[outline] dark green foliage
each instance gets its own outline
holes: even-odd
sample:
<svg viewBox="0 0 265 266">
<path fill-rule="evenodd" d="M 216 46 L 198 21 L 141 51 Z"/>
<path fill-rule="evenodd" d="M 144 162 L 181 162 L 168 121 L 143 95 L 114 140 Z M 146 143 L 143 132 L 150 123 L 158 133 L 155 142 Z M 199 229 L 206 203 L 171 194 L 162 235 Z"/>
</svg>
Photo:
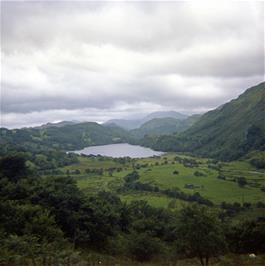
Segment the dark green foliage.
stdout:
<svg viewBox="0 0 265 266">
<path fill-rule="evenodd" d="M 25 177 L 27 171 L 25 163 L 25 159 L 21 157 L 9 156 L 7 157 L 5 157 L 0 160 L 0 177 L 6 177 L 10 180 L 15 182 L 18 181 L 19 178 Z"/>
<path fill-rule="evenodd" d="M 85 172 L 88 174 L 95 175 L 103 175 L 103 171 L 104 172 L 102 168 L 98 169 L 97 168 L 93 169 L 91 169 L 87 168 L 86 170 L 85 168 Z"/>
<path fill-rule="evenodd" d="M 15 235 L 7 235 L 9 236 L 1 235 L 0 238 L 0 265 L 31 265 L 35 266 L 58 265 L 76 265 L 82 260 L 78 252 L 73 250 L 70 244 L 66 240 L 49 242 L 41 239 L 34 235 L 26 234 L 21 236 Z"/>
<path fill-rule="evenodd" d="M 264 203 L 259 201 L 259 202 L 256 203 L 256 207 L 259 208 L 265 208 L 265 204 Z"/>
<path fill-rule="evenodd" d="M 237 177 L 237 182 L 240 187 L 244 187 L 247 183 L 246 178 L 244 177 L 239 177 L 238 179 Z"/>
<path fill-rule="evenodd" d="M 200 207 L 196 205 L 192 205 L 184 209 L 180 212 L 180 224 L 177 231 L 178 239 L 177 246 L 178 250 L 190 257 L 198 257 L 202 265 L 208 265 L 211 257 L 217 256 L 223 253 L 226 249 L 226 244 L 223 230 L 221 222 L 216 214 L 215 214 L 210 210 L 204 207 Z"/>
<path fill-rule="evenodd" d="M 140 177 L 137 171 L 134 171 L 130 173 L 124 177 L 125 182 L 130 183 L 134 182 L 140 178 Z"/>
<path fill-rule="evenodd" d="M 222 202 L 220 206 L 221 208 L 225 210 L 225 214 L 230 217 L 235 215 L 241 211 L 243 210 L 243 209 L 240 203 L 236 202 L 232 203 Z"/>
<path fill-rule="evenodd" d="M 264 220 L 262 221 L 247 221 L 231 227 L 229 231 L 227 233 L 227 237 L 230 248 L 231 251 L 237 253 L 264 253 L 265 251 L 265 241 L 264 243 L 265 236 L 265 232 L 264 230 L 265 226 L 265 222 Z"/>
<path fill-rule="evenodd" d="M 258 125 L 253 124 L 248 128 L 247 133 L 246 140 L 244 144 L 244 148 L 247 150 L 265 150 L 265 139 L 264 130 Z M 265 121 L 262 122 L 264 122 L 265 124 Z M 265 120 L 265 118 L 263 119 Z"/>
<path fill-rule="evenodd" d="M 43 261 L 48 260 L 54 262 L 62 255 L 61 250 L 64 254 L 64 258 L 69 259 L 74 253 L 68 242 L 64 237 L 64 233 L 58 224 L 51 208 L 37 203 L 32 203 L 32 196 L 39 187 L 40 179 L 21 177 L 15 183 L 6 178 L 1 178 L 0 193 L 0 265 L 29 265 L 29 261 L 34 265 L 43 265 Z M 75 254 L 76 259 L 80 260 L 78 254 Z"/>
<path fill-rule="evenodd" d="M 20 236 L 24 234 L 37 236 L 39 238 L 44 239 L 44 237 L 46 241 L 53 241 L 57 239 L 62 239 L 63 235 L 62 231 L 58 228 L 54 219 L 54 218 L 48 210 L 44 208 L 39 205 L 33 205 L 29 203 L 20 202 L 8 200 L 0 203 L 1 222 L 0 226 L 0 230 L 4 230 L 6 234 L 14 234 Z"/>
<path fill-rule="evenodd" d="M 223 236 L 223 229 L 219 219 L 211 210 L 199 207 L 183 207 L 179 217 L 176 209 L 162 209 L 154 208 L 143 201 L 124 203 L 115 194 L 103 191 L 93 195 L 86 195 L 76 186 L 76 179 L 81 177 L 74 167 L 65 175 L 41 176 L 27 170 L 29 161 L 19 162 L 15 180 L 13 180 L 14 174 L 3 174 L 5 167 L 1 168 L 0 189 L 0 264 L 7 265 L 67 265 L 74 265 L 80 260 L 80 256 L 76 250 L 94 250 L 101 253 L 134 258 L 139 261 L 172 259 L 173 250 L 177 247 L 176 257 L 186 256 L 190 257 L 199 256 L 205 263 L 210 257 L 220 255 L 225 247 Z M 151 184 L 140 182 L 140 176 L 136 170 L 124 177 L 124 185 L 119 192 L 130 190 L 151 192 L 168 196 L 174 200 L 179 199 L 191 202 L 212 206 L 212 202 L 204 198 L 198 193 L 190 194 L 182 192 L 178 189 L 163 189 Z M 232 237 L 231 242 L 227 236 L 227 240 L 231 250 L 239 251 L 235 240 L 240 239 L 245 250 L 258 250 L 256 243 L 247 240 L 247 235 L 256 236 L 257 232 L 261 234 L 258 243 L 262 248 L 261 240 L 264 235 L 260 233 L 261 227 L 256 225 L 243 232 L 248 232 L 245 237 L 241 230 L 232 229 L 226 232 Z M 224 220 L 230 215 L 229 211 L 236 213 L 245 209 L 251 209 L 253 205 L 246 203 L 242 206 L 238 203 L 229 205 L 224 202 L 222 218 Z M 199 163 L 195 160 L 183 159 L 182 163 L 188 167 L 196 167 Z M 194 248 L 194 243 L 190 243 L 192 238 L 200 240 L 200 255 Z M 92 168 L 86 171 L 97 175 L 104 171 L 100 168 Z M 126 163 L 137 163 L 129 159 L 119 161 Z M 108 167 L 111 173 L 119 168 Z M 148 167 L 148 163 L 138 164 L 144 168 Z M 73 173 L 78 175 L 75 178 L 68 176 Z M 12 163 L 20 158 L 13 156 Z M 259 202 L 258 207 L 263 208 L 264 204 Z M 173 207 L 174 202 L 169 206 Z M 31 158 L 29 153 L 27 158 Z"/>
<path fill-rule="evenodd" d="M 250 163 L 254 166 L 259 169 L 265 169 L 265 158 L 261 157 L 257 157 L 259 158 L 254 158 L 250 160 Z"/>
<path fill-rule="evenodd" d="M 119 190 L 119 192 L 124 192 L 130 190 L 138 191 L 155 192 L 166 195 L 167 196 L 171 198 L 181 199 L 182 200 L 190 202 L 196 202 L 200 204 L 208 205 L 209 206 L 213 206 L 213 203 L 209 200 L 201 196 L 200 193 L 196 192 L 193 194 L 187 194 L 181 191 L 177 188 L 173 189 L 161 189 L 157 186 L 154 186 L 150 184 L 137 181 L 139 178 L 138 173 L 132 172 L 125 177 L 125 184 Z"/>
<path fill-rule="evenodd" d="M 144 233 L 139 234 L 135 233 L 130 236 L 130 239 L 128 247 L 128 251 L 132 258 L 138 261 L 147 261 L 160 254 L 160 257 L 163 250 L 163 245 L 159 239 L 151 237 Z"/>
<path fill-rule="evenodd" d="M 222 180 L 226 180 L 226 177 L 224 175 L 220 174 L 217 176 L 217 178 Z"/>
<path fill-rule="evenodd" d="M 175 162 L 176 161 L 182 164 L 186 167 L 192 168 L 194 167 L 198 167 L 199 163 L 194 159 L 190 158 L 182 158 L 178 156 L 176 156 L 175 158 Z"/>
<path fill-rule="evenodd" d="M 201 176 L 205 176 L 205 174 L 201 172 L 197 171 L 195 171 L 194 174 L 194 176 L 201 177 Z"/>
</svg>

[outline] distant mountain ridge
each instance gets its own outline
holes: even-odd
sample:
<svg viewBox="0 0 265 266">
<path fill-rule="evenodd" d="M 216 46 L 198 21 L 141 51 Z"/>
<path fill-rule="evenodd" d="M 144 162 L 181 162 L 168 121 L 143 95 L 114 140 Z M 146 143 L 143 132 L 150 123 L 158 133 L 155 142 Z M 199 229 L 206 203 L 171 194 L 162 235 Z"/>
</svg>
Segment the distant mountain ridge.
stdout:
<svg viewBox="0 0 265 266">
<path fill-rule="evenodd" d="M 40 126 L 34 127 L 37 128 L 41 128 L 56 127 L 61 127 L 69 125 L 73 125 L 81 123 L 80 121 L 62 121 L 58 122 L 52 122 L 54 123 L 49 122 Z"/>
<path fill-rule="evenodd" d="M 170 117 L 159 118 L 155 118 L 146 122 L 139 127 L 130 131 L 131 136 L 137 139 L 141 139 L 142 138 L 146 135 L 156 136 L 163 135 L 171 134 L 184 131 L 193 125 L 200 117 L 200 115 L 193 115 L 185 119 L 178 119 Z"/>
<path fill-rule="evenodd" d="M 104 125 L 107 125 L 114 124 L 124 129 L 129 130 L 135 129 L 140 127 L 145 123 L 153 119 L 160 118 L 172 118 L 182 120 L 186 119 L 188 116 L 184 114 L 174 111 L 160 111 L 158 112 L 154 112 L 150 114 L 147 115 L 141 119 L 112 119 L 105 122 Z"/>
</svg>

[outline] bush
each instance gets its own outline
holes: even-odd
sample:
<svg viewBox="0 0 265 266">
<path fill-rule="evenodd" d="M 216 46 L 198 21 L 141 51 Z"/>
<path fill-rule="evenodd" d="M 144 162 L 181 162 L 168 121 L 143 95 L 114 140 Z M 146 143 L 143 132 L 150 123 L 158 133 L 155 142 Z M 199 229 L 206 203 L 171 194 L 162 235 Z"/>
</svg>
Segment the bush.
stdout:
<svg viewBox="0 0 265 266">
<path fill-rule="evenodd" d="M 265 159 L 263 158 L 255 158 L 251 160 L 250 159 L 250 163 L 254 166 L 259 169 L 265 169 Z"/>
<path fill-rule="evenodd" d="M 124 177 L 124 179 L 126 183 L 130 183 L 135 181 L 139 179 L 140 176 L 139 175 L 137 171 L 134 171 L 130 173 Z"/>
<path fill-rule="evenodd" d="M 222 254 L 226 249 L 226 245 L 224 233 L 224 229 L 221 221 L 217 215 L 209 209 L 205 207 L 201 207 L 195 204 L 184 208 L 180 211 L 180 224 L 177 231 L 178 237 L 181 241 L 178 241 L 178 252 L 186 254 L 190 257 L 196 257 L 200 259 L 201 265 L 208 265 L 208 262 L 211 257 L 215 257 Z"/>
<path fill-rule="evenodd" d="M 27 173 L 26 165 L 25 163 L 25 159 L 20 157 L 13 156 L 9 156 L 9 157 L 2 158 L 0 161 L 0 176 L 3 175 L 1 176 L 7 177 L 10 181 L 14 181 L 14 182 L 18 181 L 21 177 L 25 177 Z"/>
<path fill-rule="evenodd" d="M 205 174 L 201 172 L 197 171 L 195 171 L 194 174 L 194 176 L 200 177 L 201 176 L 205 176 Z"/>
<path fill-rule="evenodd" d="M 265 251 L 265 243 L 264 241 L 265 237 L 265 233 L 264 228 L 265 224 L 264 222 L 252 221 L 245 221 L 245 222 L 233 226 L 231 230 L 227 235 L 227 239 L 229 243 L 231 251 L 237 253 L 259 253 L 257 252 L 264 253 Z"/>
<path fill-rule="evenodd" d="M 163 249 L 163 245 L 160 241 L 159 239 L 151 237 L 144 233 L 138 234 L 136 233 L 131 235 L 131 241 L 129 241 L 128 252 L 132 257 L 134 259 L 141 262 L 150 260 L 158 254 L 160 254 L 160 256 Z"/>
<path fill-rule="evenodd" d="M 224 175 L 220 174 L 217 176 L 217 178 L 222 180 L 226 180 L 226 177 Z"/>
<path fill-rule="evenodd" d="M 237 182 L 240 187 L 244 187 L 247 183 L 246 178 L 244 177 L 239 177 L 238 179 L 237 177 Z"/>
</svg>

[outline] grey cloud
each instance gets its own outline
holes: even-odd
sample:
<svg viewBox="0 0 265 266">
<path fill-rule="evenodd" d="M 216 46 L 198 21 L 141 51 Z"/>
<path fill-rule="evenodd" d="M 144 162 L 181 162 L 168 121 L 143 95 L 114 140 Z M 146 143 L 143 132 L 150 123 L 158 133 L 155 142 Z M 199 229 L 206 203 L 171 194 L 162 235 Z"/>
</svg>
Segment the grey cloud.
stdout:
<svg viewBox="0 0 265 266">
<path fill-rule="evenodd" d="M 50 114 L 50 119 L 56 120 L 67 119 L 67 115 L 82 117 L 82 112 L 93 109 L 93 116 L 85 116 L 91 120 L 100 121 L 117 115 L 136 113 L 140 104 L 142 111 L 168 108 L 189 113 L 209 110 L 237 96 L 250 86 L 260 82 L 264 79 L 264 4 L 260 2 L 236 2 L 220 4 L 215 3 L 179 2 L 156 3 L 142 2 L 131 3 L 107 2 L 102 3 L 88 2 L 47 2 L 43 1 L 31 2 L 2 2 L 1 30 L 2 34 L 2 78 L 1 82 L 2 102 L 1 110 L 4 122 L 10 126 L 15 124 L 15 116 L 20 117 L 29 124 L 37 123 L 38 117 L 41 124 L 46 119 L 44 114 Z"/>
</svg>

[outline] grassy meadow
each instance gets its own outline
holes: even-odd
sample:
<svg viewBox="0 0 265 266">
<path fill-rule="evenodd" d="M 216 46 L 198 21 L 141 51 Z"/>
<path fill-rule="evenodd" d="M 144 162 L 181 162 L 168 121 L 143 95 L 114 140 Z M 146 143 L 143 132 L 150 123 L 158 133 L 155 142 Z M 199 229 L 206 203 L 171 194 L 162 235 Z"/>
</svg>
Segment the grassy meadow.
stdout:
<svg viewBox="0 0 265 266">
<path fill-rule="evenodd" d="M 79 163 L 68 166 L 61 169 L 65 174 L 67 173 L 76 178 L 78 186 L 87 193 L 95 193 L 102 190 L 116 192 L 124 201 L 129 202 L 135 200 L 144 200 L 154 207 L 164 207 L 179 208 L 188 203 L 182 200 L 174 199 L 158 192 L 145 192 L 137 191 L 117 192 L 124 182 L 123 177 L 134 170 L 137 170 L 140 176 L 139 182 L 157 186 L 161 189 L 169 189 L 176 188 L 188 194 L 192 194 L 198 192 L 205 198 L 210 200 L 217 205 L 224 201 L 231 203 L 238 202 L 242 204 L 245 202 L 254 203 L 265 200 L 265 193 L 260 188 L 265 185 L 265 171 L 256 169 L 247 162 L 249 161 L 213 162 L 206 158 L 192 157 L 187 155 L 172 153 L 167 153 L 162 156 L 138 159 L 133 159 L 123 162 L 107 157 L 95 156 L 79 156 Z M 181 159 L 193 159 L 198 164 L 194 167 L 189 167 L 178 161 Z M 87 173 L 85 169 L 103 169 L 103 175 L 91 173 Z M 236 181 L 238 177 L 243 177 L 248 181 L 246 185 L 241 187 Z M 185 188 L 185 184 L 192 184 L 193 188 Z M 221 174 L 225 176 L 225 180 L 217 177 Z M 199 172 L 199 177 L 194 173 Z M 110 173 L 109 169 L 114 169 Z M 76 174 L 76 170 L 80 171 Z"/>
</svg>

